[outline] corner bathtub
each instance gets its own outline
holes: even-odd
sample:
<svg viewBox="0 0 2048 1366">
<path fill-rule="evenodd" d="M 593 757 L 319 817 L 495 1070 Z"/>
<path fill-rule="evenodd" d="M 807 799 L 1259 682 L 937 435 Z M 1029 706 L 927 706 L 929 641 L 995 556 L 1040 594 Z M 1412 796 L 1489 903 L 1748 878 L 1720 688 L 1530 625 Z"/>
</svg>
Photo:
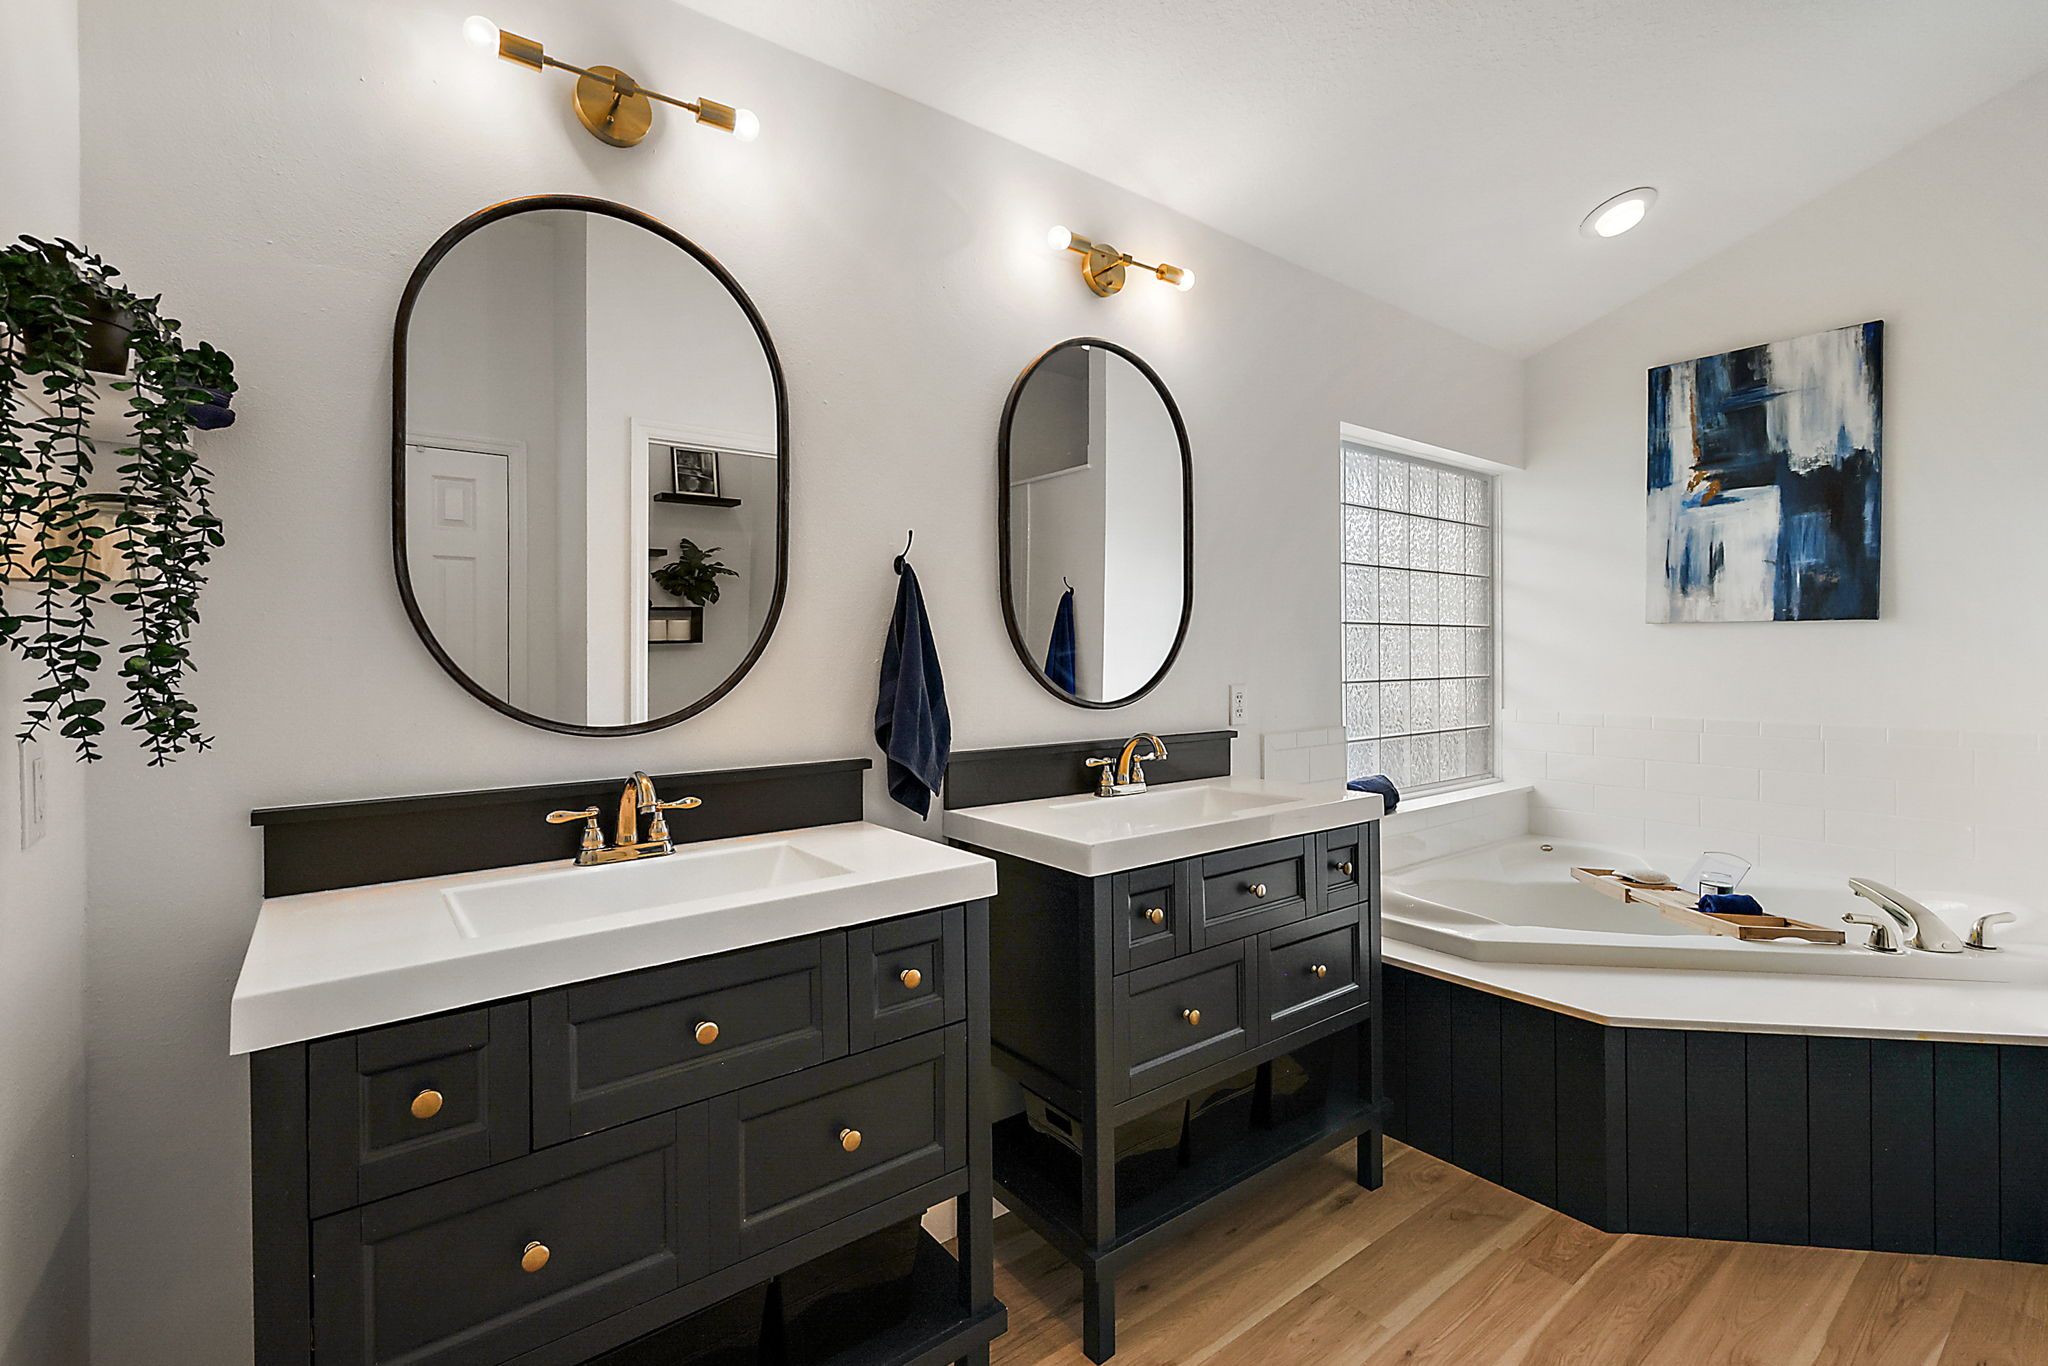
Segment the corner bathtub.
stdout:
<svg viewBox="0 0 2048 1366">
<path fill-rule="evenodd" d="M 2006 946 L 1999 952 L 1879 954 L 1866 948 L 1867 928 L 1842 923 L 1845 912 L 1878 912 L 1846 890 L 1845 879 L 1759 867 L 1739 890 L 1756 897 L 1767 912 L 1848 932 L 1844 945 L 1820 945 L 1788 940 L 1747 942 L 1690 929 L 1661 916 L 1653 906 L 1615 900 L 1571 878 L 1571 867 L 1663 868 L 1677 878 L 1687 871 L 1631 852 L 1538 837 L 1520 837 L 1384 873 L 1383 932 L 1390 939 L 1476 961 L 1623 967 L 1647 967 L 1998 982 L 2048 981 L 2048 952 L 2039 947 L 2026 911 L 1997 898 L 1941 896 L 1923 888 L 1904 887 L 1964 936 L 1977 915 L 2015 909 L 2022 919 L 1993 928 L 1994 942 Z"/>
</svg>

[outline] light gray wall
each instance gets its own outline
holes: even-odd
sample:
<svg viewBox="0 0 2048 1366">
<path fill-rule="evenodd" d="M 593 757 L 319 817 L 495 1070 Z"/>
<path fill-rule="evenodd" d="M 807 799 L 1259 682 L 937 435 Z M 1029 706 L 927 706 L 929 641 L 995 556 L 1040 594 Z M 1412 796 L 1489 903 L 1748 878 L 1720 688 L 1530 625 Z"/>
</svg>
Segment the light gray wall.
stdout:
<svg viewBox="0 0 2048 1366">
<path fill-rule="evenodd" d="M 80 1366 L 87 1359 L 87 1270 L 86 1055 L 84 1008 L 86 870 L 82 774 L 62 741 L 45 741 L 47 833 L 31 850 L 21 848 L 21 751 L 14 739 L 24 719 L 20 699 L 37 684 L 32 672 L 10 653 L 0 653 L 0 1366 Z M 26 232 L 41 237 L 79 238 L 78 20 L 73 0 L 0 0 L 0 223 L 0 243 Z"/>
<path fill-rule="evenodd" d="M 1229 680 L 1250 686 L 1250 731 L 1337 723 L 1337 443 L 1342 419 L 1513 462 L 1520 460 L 1518 362 L 1244 246 L 1138 197 L 658 0 L 532 0 L 496 16 L 567 55 L 757 108 L 766 131 L 749 146 L 668 116 L 638 150 L 601 146 L 574 122 L 566 80 L 481 56 L 459 37 L 471 0 L 182 0 L 177 5 L 93 4 L 84 14 L 86 225 L 127 274 L 240 362 L 239 426 L 207 439 L 230 541 L 207 595 L 193 695 L 219 740 L 214 752 L 157 772 L 122 753 L 92 775 L 93 804 L 120 836 L 98 845 L 92 913 L 94 1344 L 100 1366 L 180 1359 L 227 1366 L 248 1356 L 246 1068 L 225 1056 L 227 1004 L 261 891 L 253 807 L 598 775 L 872 754 L 873 681 L 907 527 L 945 665 L 960 747 L 1222 725 Z M 392 586 L 387 545 L 389 332 L 406 274 L 441 230 L 486 204 L 538 191 L 600 194 L 651 212 L 703 244 L 745 283 L 775 336 L 791 383 L 793 490 L 789 600 L 777 635 L 751 677 L 705 716 L 649 738 L 596 742 L 519 727 L 464 695 L 419 647 Z M 1195 448 L 1200 580 L 1192 635 L 1175 674 L 1139 708 L 1099 717 L 1048 697 L 1014 660 L 996 603 L 994 427 L 1013 376 L 1053 341 L 1103 334 L 1148 357 L 1182 402 Z M 1203 283 L 1188 295 L 1139 279 L 1113 300 L 1097 299 L 1043 237 L 1054 221 L 1191 265 Z M 875 818 L 909 824 L 872 778 L 868 798 Z"/>
</svg>

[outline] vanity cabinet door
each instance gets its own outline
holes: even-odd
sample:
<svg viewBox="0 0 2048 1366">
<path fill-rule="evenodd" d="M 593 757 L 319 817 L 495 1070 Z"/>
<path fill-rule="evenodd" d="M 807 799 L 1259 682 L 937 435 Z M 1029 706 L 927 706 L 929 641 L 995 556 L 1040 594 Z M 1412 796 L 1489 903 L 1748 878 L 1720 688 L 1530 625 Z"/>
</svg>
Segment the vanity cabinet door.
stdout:
<svg viewBox="0 0 2048 1366">
<path fill-rule="evenodd" d="M 1312 863 L 1314 838 L 1303 837 L 1265 843 L 1206 856 L 1200 860 L 1200 894 L 1191 925 L 1191 947 L 1201 949 L 1302 919 L 1310 913 L 1310 898 L 1316 890 Z"/>
<path fill-rule="evenodd" d="M 528 1151 L 527 1003 L 515 1001 L 317 1041 L 307 1049 L 307 1105 L 310 1213 L 321 1215 L 455 1176 Z"/>
<path fill-rule="evenodd" d="M 1184 958 L 1146 968 L 1116 979 L 1113 997 L 1116 1069 L 1123 1085 L 1115 1099 L 1123 1100 L 1190 1074 L 1251 1046 L 1257 1008 L 1257 984 L 1254 971 L 1256 941 L 1246 940 L 1194 953 Z"/>
<path fill-rule="evenodd" d="M 854 1052 L 914 1035 L 965 1019 L 966 981 L 964 914 L 959 906 L 851 929 L 847 933 L 849 972 L 849 1046 Z"/>
<path fill-rule="evenodd" d="M 706 1115 L 700 1105 L 317 1221 L 313 1230 L 315 1327 L 322 1366 L 489 1366 L 675 1288 L 723 1263 L 713 1252 L 704 1213 Z"/>
<path fill-rule="evenodd" d="M 1361 910 L 1356 904 L 1262 936 L 1260 943 L 1261 1002 L 1266 1026 L 1260 1037 L 1268 1042 L 1366 1003 L 1369 992 L 1366 947 L 1361 941 Z"/>
<path fill-rule="evenodd" d="M 846 936 L 832 933 L 590 982 L 533 996 L 534 1144 L 547 1145 L 674 1108 L 843 1055 L 847 1050 Z"/>
<path fill-rule="evenodd" d="M 1187 865 L 1177 862 L 1115 874 L 1110 880 L 1112 958 L 1114 971 L 1121 973 L 1171 959 L 1188 948 Z"/>
<path fill-rule="evenodd" d="M 717 1198 L 738 1204 L 718 1219 L 738 1226 L 739 1256 L 752 1255 L 945 1176 L 966 1165 L 966 1043 L 964 1026 L 957 1025 L 865 1052 L 801 1075 L 764 1083 L 712 1104 Z"/>
<path fill-rule="evenodd" d="M 1356 904 L 1360 899 L 1366 865 L 1363 831 L 1359 826 L 1323 832 L 1315 837 L 1317 869 L 1322 889 L 1321 908 L 1331 910 Z"/>
</svg>

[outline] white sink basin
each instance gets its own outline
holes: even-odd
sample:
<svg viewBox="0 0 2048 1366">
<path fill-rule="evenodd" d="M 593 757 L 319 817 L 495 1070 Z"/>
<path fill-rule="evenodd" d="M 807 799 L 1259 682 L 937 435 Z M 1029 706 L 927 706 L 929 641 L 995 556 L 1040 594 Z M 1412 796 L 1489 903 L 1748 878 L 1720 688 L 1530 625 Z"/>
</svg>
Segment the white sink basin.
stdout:
<svg viewBox="0 0 2048 1366">
<path fill-rule="evenodd" d="M 1246 778 L 1228 777 L 1157 786 L 1143 793 L 1121 797 L 1066 796 L 948 811 L 947 836 L 973 847 L 1012 855 L 1085 876 L 1096 876 L 1271 840 L 1303 835 L 1379 819 L 1382 802 L 1376 794 L 1351 793 L 1339 785 L 1301 785 Z"/>
<path fill-rule="evenodd" d="M 448 890 L 443 895 L 461 934 L 470 938 L 535 931 L 601 916 L 646 914 L 684 915 L 737 896 L 762 895 L 797 883 L 849 875 L 850 869 L 794 846 L 788 837 L 776 837 L 759 843 L 697 850 L 684 849 L 670 855 L 605 867 L 606 877 L 592 877 L 593 870 L 574 866 L 479 886 Z"/>
</svg>

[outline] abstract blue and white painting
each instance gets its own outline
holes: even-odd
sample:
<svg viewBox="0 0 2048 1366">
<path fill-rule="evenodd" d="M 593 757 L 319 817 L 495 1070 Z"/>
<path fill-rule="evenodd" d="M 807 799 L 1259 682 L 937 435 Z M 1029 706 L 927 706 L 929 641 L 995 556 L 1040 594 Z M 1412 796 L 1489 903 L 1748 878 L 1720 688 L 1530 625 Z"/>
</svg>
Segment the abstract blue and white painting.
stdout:
<svg viewBox="0 0 2048 1366">
<path fill-rule="evenodd" d="M 1649 374 L 1648 475 L 1649 527 L 1648 619 L 1653 622 L 1875 619 L 1878 615 L 1880 537 L 1882 322 L 1871 322 L 1652 369 Z"/>
</svg>

